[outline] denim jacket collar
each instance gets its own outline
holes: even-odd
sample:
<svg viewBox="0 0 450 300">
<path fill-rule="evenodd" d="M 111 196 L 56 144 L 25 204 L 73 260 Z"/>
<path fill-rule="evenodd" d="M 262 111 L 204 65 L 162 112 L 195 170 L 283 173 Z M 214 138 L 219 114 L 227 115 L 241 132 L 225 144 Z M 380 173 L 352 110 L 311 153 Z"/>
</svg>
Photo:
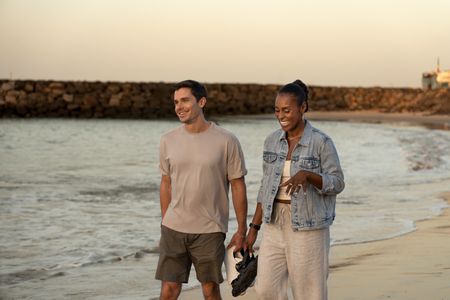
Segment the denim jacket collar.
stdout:
<svg viewBox="0 0 450 300">
<path fill-rule="evenodd" d="M 304 119 L 305 125 L 304 130 L 301 138 L 299 142 L 298 143 L 302 146 L 308 146 L 310 142 L 312 134 L 312 127 L 310 123 L 310 122 L 305 119 L 305 121 Z M 282 130 L 281 131 L 279 139 L 281 140 L 285 139 L 286 141 L 286 132 Z"/>
</svg>

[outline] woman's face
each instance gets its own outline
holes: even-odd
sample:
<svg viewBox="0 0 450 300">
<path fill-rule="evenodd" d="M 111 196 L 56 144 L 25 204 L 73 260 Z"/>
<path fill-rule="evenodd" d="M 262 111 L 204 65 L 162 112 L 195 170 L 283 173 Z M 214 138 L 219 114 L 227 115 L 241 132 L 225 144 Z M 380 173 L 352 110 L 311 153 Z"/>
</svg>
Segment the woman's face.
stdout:
<svg viewBox="0 0 450 300">
<path fill-rule="evenodd" d="M 275 101 L 275 115 L 281 127 L 285 131 L 292 131 L 302 125 L 303 119 L 302 117 L 306 108 L 305 101 L 299 106 L 294 96 L 289 94 L 278 94 Z"/>
</svg>

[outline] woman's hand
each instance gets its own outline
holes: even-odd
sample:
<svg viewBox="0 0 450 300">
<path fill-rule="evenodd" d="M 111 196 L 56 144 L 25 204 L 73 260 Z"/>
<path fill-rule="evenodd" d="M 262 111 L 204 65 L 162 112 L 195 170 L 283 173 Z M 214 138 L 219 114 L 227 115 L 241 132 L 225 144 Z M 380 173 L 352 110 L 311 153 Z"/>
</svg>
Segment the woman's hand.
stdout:
<svg viewBox="0 0 450 300">
<path fill-rule="evenodd" d="M 254 252 L 253 247 L 253 246 L 257 239 L 258 231 L 255 229 L 251 227 L 250 227 L 248 231 L 246 243 L 247 243 L 247 247 L 248 251 L 252 254 Z"/>
<path fill-rule="evenodd" d="M 307 187 L 308 181 L 308 174 L 309 172 L 301 170 L 300 171 L 290 178 L 289 180 L 282 184 L 280 184 L 280 187 L 287 187 L 285 192 L 289 195 L 295 194 L 299 192 L 302 187 L 305 192 Z"/>
<path fill-rule="evenodd" d="M 246 242 L 246 246 L 249 252 L 253 254 L 254 250 L 253 247 L 257 239 L 258 231 L 259 230 L 262 223 L 262 204 L 259 202 L 257 202 L 253 219 L 248 230 Z"/>
</svg>

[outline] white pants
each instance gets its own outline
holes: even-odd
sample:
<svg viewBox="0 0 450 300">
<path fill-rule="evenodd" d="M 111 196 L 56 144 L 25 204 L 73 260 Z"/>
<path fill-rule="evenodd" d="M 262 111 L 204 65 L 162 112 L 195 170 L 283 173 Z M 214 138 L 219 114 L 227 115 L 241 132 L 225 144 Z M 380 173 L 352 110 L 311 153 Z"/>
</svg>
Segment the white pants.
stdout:
<svg viewBox="0 0 450 300">
<path fill-rule="evenodd" d="M 291 286 L 293 294 L 295 300 L 327 300 L 328 259 L 330 243 L 329 228 L 307 231 L 293 231 L 291 227 L 291 208 L 289 204 L 276 203 L 272 223 L 264 225 L 264 230 L 258 258 L 258 268 L 255 288 L 259 299 L 276 300 L 284 300 L 288 299 L 287 293 L 288 279 Z"/>
</svg>

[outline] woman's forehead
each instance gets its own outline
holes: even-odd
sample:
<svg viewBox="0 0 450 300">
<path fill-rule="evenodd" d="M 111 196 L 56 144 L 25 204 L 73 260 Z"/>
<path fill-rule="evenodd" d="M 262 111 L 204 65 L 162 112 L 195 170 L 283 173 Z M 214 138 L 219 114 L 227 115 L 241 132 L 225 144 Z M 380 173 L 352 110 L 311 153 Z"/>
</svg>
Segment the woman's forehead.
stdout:
<svg viewBox="0 0 450 300">
<path fill-rule="evenodd" d="M 298 106 L 297 103 L 297 102 L 294 96 L 289 94 L 278 94 L 275 101 L 275 105 L 281 107 L 287 107 Z"/>
</svg>

